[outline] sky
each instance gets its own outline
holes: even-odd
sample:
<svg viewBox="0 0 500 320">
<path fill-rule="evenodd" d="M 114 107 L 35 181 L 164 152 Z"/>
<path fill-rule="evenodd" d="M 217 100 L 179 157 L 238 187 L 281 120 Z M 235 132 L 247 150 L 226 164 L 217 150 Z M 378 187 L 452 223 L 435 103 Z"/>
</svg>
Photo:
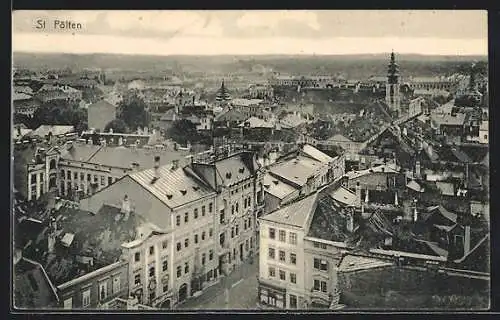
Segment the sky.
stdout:
<svg viewBox="0 0 500 320">
<path fill-rule="evenodd" d="M 197 11 L 191 10 L 149 11 L 112 11 L 97 10 L 91 11 L 13 11 L 12 39 L 14 52 L 100 53 L 142 54 L 153 55 L 205 55 L 314 54 L 318 55 L 345 54 L 387 53 L 393 50 L 401 54 L 408 53 L 439 55 L 487 55 L 487 10 L 306 10 L 279 10 L 263 11 L 251 10 Z M 79 30 L 60 29 L 54 28 L 54 20 L 69 21 L 82 24 Z M 39 19 L 45 21 L 45 29 L 35 28 Z"/>
</svg>

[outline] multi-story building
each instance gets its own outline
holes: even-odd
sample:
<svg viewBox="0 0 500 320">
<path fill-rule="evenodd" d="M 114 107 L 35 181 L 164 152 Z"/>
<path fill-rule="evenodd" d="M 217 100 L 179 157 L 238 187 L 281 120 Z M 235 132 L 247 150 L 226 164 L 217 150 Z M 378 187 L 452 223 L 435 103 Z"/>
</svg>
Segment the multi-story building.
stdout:
<svg viewBox="0 0 500 320">
<path fill-rule="evenodd" d="M 170 165 L 160 166 L 160 156 L 156 156 L 154 168 L 129 174 L 110 186 L 81 201 L 80 206 L 94 213 L 103 205 L 126 208 L 121 211 L 129 211 L 141 216 L 146 222 L 141 228 L 134 240 L 123 244 L 123 256 L 129 263 L 130 293 L 139 298 L 139 303 L 155 306 L 172 307 L 199 293 L 244 261 L 255 252 L 257 243 L 255 228 L 256 210 L 263 206 L 262 183 L 257 173 L 258 167 L 252 153 L 244 152 L 213 158 L 195 158 L 190 165 L 180 166 L 176 160 Z"/>
<path fill-rule="evenodd" d="M 155 152 L 163 156 L 161 162 L 165 164 L 175 159 L 185 162 L 188 152 L 171 150 L 162 146 L 148 148 L 128 147 L 111 147 L 104 145 L 94 145 L 81 142 L 68 141 L 65 145 L 43 148 L 24 150 L 24 157 L 20 152 L 15 167 L 18 178 L 15 182 L 16 187 L 28 200 L 37 199 L 42 195 L 51 191 L 65 198 L 85 197 L 113 183 L 128 173 L 153 166 L 153 156 Z"/>
</svg>

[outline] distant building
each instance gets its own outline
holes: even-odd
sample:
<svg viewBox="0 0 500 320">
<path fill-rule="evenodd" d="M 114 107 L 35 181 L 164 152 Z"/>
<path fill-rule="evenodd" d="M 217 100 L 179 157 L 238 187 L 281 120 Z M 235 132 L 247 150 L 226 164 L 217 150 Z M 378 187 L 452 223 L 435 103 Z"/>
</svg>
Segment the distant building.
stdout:
<svg viewBox="0 0 500 320">
<path fill-rule="evenodd" d="M 88 127 L 97 130 L 104 131 L 106 125 L 111 121 L 116 119 L 117 113 L 116 106 L 104 100 L 100 100 L 100 101 L 92 104 L 88 106 Z"/>
<path fill-rule="evenodd" d="M 399 79 L 399 66 L 396 64 L 394 52 L 392 52 L 390 62 L 388 66 L 388 72 L 386 88 L 386 103 L 391 111 L 400 112 L 401 104 L 400 86 Z"/>
<path fill-rule="evenodd" d="M 27 116 L 32 117 L 34 113 L 38 108 L 40 106 L 40 102 L 36 100 L 29 94 L 21 92 L 13 92 L 13 112 L 16 114 L 23 114 Z"/>
</svg>

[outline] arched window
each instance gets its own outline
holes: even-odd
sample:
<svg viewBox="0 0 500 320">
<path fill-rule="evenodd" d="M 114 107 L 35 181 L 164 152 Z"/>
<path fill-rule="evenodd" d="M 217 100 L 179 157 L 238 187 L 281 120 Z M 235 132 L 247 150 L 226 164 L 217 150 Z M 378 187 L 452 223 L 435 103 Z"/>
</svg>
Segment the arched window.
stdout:
<svg viewBox="0 0 500 320">
<path fill-rule="evenodd" d="M 55 169 L 56 167 L 56 161 L 57 160 L 53 159 L 51 161 L 50 160 L 49 169 Z"/>
</svg>

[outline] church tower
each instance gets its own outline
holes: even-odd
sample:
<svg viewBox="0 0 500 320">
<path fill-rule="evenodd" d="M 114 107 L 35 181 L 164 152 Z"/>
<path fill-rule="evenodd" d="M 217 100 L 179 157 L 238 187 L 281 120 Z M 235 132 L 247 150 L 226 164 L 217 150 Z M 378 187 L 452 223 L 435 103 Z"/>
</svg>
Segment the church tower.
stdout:
<svg viewBox="0 0 500 320">
<path fill-rule="evenodd" d="M 388 74 L 386 88 L 386 103 L 391 111 L 395 111 L 399 113 L 400 111 L 400 96 L 399 73 L 399 67 L 395 61 L 395 55 L 393 51 L 391 54 L 390 62 L 388 66 Z"/>
</svg>

